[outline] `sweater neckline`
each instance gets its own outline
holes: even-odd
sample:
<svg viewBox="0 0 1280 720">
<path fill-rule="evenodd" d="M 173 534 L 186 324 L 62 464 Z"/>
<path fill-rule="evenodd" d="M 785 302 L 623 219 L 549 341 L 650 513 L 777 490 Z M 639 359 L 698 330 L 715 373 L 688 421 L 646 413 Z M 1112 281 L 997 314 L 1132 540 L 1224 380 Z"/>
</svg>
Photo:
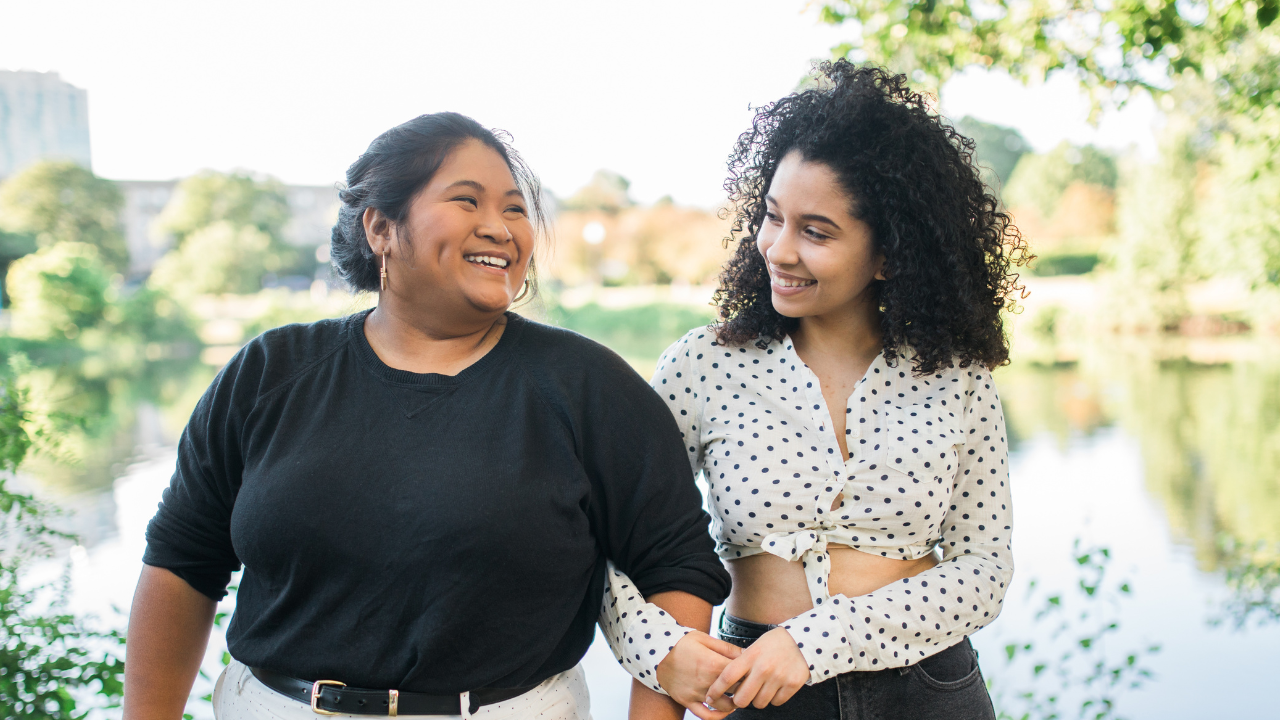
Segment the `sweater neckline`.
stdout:
<svg viewBox="0 0 1280 720">
<path fill-rule="evenodd" d="M 434 387 L 452 387 L 464 384 L 501 360 L 516 343 L 525 323 L 524 318 L 510 311 L 506 311 L 507 326 L 495 346 L 479 359 L 455 375 L 448 375 L 437 373 L 419 373 L 390 367 L 379 358 L 369 343 L 364 331 L 365 320 L 373 309 L 373 308 L 351 315 L 347 328 L 349 339 L 359 359 L 374 375 L 387 382 L 399 385 L 423 388 Z"/>
</svg>

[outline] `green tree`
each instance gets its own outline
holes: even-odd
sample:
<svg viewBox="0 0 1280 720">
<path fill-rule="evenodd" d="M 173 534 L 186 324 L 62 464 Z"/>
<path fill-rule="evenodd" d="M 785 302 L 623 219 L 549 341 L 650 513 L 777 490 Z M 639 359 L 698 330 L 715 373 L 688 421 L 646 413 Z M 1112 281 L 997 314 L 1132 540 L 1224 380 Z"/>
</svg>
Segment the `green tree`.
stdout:
<svg viewBox="0 0 1280 720">
<path fill-rule="evenodd" d="M 41 341 L 72 340 L 83 343 L 82 333 L 90 330 L 125 343 L 194 341 L 190 320 L 162 289 L 147 287 L 122 288 L 119 276 L 112 274 L 102 261 L 96 247 L 82 243 L 58 243 L 17 260 L 10 267 L 6 283 L 12 299 L 11 335 L 17 338 Z"/>
<path fill-rule="evenodd" d="M 178 297 L 189 297 L 196 294 L 251 293 L 260 290 L 263 273 L 280 269 L 282 261 L 274 251 L 271 237 L 254 226 L 236 226 L 227 221 L 218 221 L 192 233 L 181 246 L 165 255 L 154 268 L 148 285 L 162 289 Z"/>
<path fill-rule="evenodd" d="M 1199 208 L 1197 229 L 1201 237 L 1196 257 L 1197 263 L 1206 273 L 1241 276 L 1254 290 L 1280 287 L 1280 157 L 1270 151 L 1271 138 L 1244 137 L 1226 137 L 1215 147 L 1214 181 L 1207 184 L 1205 197 Z"/>
<path fill-rule="evenodd" d="M 1024 155 L 1018 162 L 1006 187 L 1005 200 L 1012 208 L 1022 205 L 1034 207 L 1046 218 L 1052 217 L 1064 192 L 1072 183 L 1081 182 L 1114 190 L 1117 184 L 1118 173 L 1116 162 L 1109 154 L 1090 145 L 1077 147 L 1064 142 L 1048 153 Z"/>
<path fill-rule="evenodd" d="M 916 81 L 937 88 L 956 71 L 972 65 L 1003 69 L 1022 81 L 1043 80 L 1051 71 L 1066 70 L 1076 75 L 1098 100 L 1122 100 L 1135 88 L 1161 94 L 1183 79 L 1200 78 L 1218 88 L 1219 103 L 1233 112 L 1260 113 L 1280 101 L 1280 42 L 1274 22 L 1280 12 L 1280 0 L 1206 0 L 1200 3 L 1171 0 L 1012 0 L 841 0 L 822 4 L 821 20 L 833 24 L 850 23 L 856 37 L 834 50 L 840 56 L 861 54 L 871 61 L 910 73 Z"/>
<path fill-rule="evenodd" d="M 975 159 L 985 175 L 984 180 L 992 187 L 1001 187 L 1006 186 L 1021 157 L 1031 149 L 1029 143 L 1014 129 L 982 121 L 966 116 L 956 123 L 956 129 L 975 141 Z"/>
<path fill-rule="evenodd" d="M 175 237 L 175 249 L 159 262 L 153 272 L 152 286 L 164 288 L 177 298 L 199 293 L 247 293 L 260 291 L 265 274 L 298 271 L 309 275 L 312 269 L 310 255 L 288 245 L 283 241 L 283 229 L 290 216 L 284 185 L 272 178 L 258 178 L 245 173 L 222 173 L 206 171 L 182 180 L 174 197 L 157 218 L 157 227 Z"/>
<path fill-rule="evenodd" d="M 84 619 L 65 613 L 66 581 L 34 588 L 23 578 L 25 565 L 33 559 L 51 558 L 55 543 L 75 539 L 48 526 L 55 510 L 28 495 L 11 492 L 5 483 L 31 452 L 45 451 L 53 440 L 40 413 L 34 410 L 22 376 L 31 367 L 24 356 L 5 352 L 0 357 L 0 717 L 45 720 L 84 717 L 73 694 L 87 689 L 116 707 L 123 691 L 123 660 L 107 648 L 124 644 L 120 633 L 98 631 Z"/>
<path fill-rule="evenodd" d="M 72 162 L 48 161 L 36 164 L 5 181 L 0 187 L 0 231 L 34 239 L 36 247 L 45 248 L 62 242 L 84 243 L 96 247 L 104 263 L 115 273 L 128 270 L 128 251 L 120 226 L 118 214 L 123 204 L 123 196 L 114 183 L 96 176 L 88 170 Z"/>
<path fill-rule="evenodd" d="M 41 340 L 61 337 L 74 340 L 83 330 L 100 325 L 107 313 L 109 292 L 113 289 L 110 275 L 96 247 L 83 243 L 63 242 L 44 248 L 13 263 L 9 271 L 7 284 L 12 300 L 12 332 L 15 336 Z"/>
<path fill-rule="evenodd" d="M 1250 321 L 1256 326 L 1280 328 L 1280 237 L 1276 229 L 1276 192 L 1280 185 L 1280 23 L 1280 0 L 988 0 L 843 0 L 822 5 L 821 20 L 835 24 L 848 23 L 854 39 L 834 49 L 835 55 L 866 59 L 910 74 L 916 82 L 935 90 L 955 72 L 970 66 L 999 69 L 1024 82 L 1044 80 L 1053 71 L 1070 72 L 1092 93 L 1095 110 L 1124 101 L 1136 90 L 1156 95 L 1168 118 L 1158 165 L 1133 168 L 1119 183 L 1116 200 L 1119 241 L 1110 251 L 1117 287 L 1144 324 L 1179 325 L 1177 315 L 1188 310 L 1184 290 L 1189 281 L 1215 275 L 1241 276 L 1254 291 Z"/>
<path fill-rule="evenodd" d="M 629 196 L 629 181 L 617 173 L 603 169 L 595 172 L 590 182 L 581 188 L 572 196 L 561 202 L 561 207 L 566 210 L 600 210 L 613 213 L 634 205 L 634 201 Z"/>
<path fill-rule="evenodd" d="M 283 183 L 273 178 L 257 178 L 244 172 L 226 173 L 204 171 L 185 179 L 178 185 L 176 193 L 156 220 L 159 229 L 174 236 L 177 246 L 181 247 L 189 236 L 218 222 L 226 222 L 236 228 L 253 227 L 277 241 L 281 240 L 283 228 L 289 219 L 290 213 Z"/>
</svg>

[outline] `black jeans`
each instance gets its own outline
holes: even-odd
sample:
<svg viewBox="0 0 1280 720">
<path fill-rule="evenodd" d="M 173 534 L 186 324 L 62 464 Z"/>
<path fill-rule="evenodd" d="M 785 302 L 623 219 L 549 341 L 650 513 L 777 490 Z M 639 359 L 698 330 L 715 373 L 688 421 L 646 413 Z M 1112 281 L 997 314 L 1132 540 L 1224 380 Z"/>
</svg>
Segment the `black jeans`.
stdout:
<svg viewBox="0 0 1280 720">
<path fill-rule="evenodd" d="M 994 720 L 996 716 L 979 667 L 976 654 L 967 638 L 957 644 L 908 667 L 873 671 L 852 671 L 815 685 L 803 686 L 786 704 L 758 709 L 751 707 L 736 711 L 730 716 L 736 720 L 766 719 L 776 720 Z M 721 616 L 720 635 L 725 641 L 744 647 L 775 626 L 744 621 L 725 614 Z"/>
</svg>

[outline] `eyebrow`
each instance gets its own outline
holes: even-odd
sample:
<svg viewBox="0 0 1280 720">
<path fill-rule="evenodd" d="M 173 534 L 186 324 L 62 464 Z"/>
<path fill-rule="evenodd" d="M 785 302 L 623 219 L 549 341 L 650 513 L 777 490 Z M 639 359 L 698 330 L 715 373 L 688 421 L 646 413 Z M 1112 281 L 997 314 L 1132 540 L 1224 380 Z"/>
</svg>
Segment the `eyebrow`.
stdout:
<svg viewBox="0 0 1280 720">
<path fill-rule="evenodd" d="M 819 214 L 810 213 L 799 216 L 802 220 L 810 222 L 819 222 L 827 224 L 838 230 L 842 230 L 841 226 L 830 218 Z M 766 194 L 765 199 L 775 205 L 779 203 L 770 195 Z"/>
<path fill-rule="evenodd" d="M 470 187 L 474 189 L 478 192 L 484 192 L 486 188 L 480 183 L 473 180 L 459 180 L 446 187 L 446 191 L 461 186 Z M 504 193 L 504 197 L 514 195 L 523 198 L 523 193 L 517 188 L 513 188 Z"/>
</svg>

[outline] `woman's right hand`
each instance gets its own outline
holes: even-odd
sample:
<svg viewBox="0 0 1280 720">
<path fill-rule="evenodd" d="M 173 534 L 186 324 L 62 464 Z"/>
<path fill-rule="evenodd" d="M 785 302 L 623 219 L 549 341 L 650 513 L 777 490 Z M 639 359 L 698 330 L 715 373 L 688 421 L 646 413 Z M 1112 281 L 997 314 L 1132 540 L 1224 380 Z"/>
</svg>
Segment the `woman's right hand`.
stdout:
<svg viewBox="0 0 1280 720">
<path fill-rule="evenodd" d="M 681 639 L 657 667 L 657 681 L 671 698 L 702 720 L 720 720 L 736 709 L 729 697 L 720 697 L 711 709 L 703 703 L 710 687 L 732 660 L 738 657 L 742 652 L 740 648 L 699 631 L 691 631 Z"/>
</svg>

